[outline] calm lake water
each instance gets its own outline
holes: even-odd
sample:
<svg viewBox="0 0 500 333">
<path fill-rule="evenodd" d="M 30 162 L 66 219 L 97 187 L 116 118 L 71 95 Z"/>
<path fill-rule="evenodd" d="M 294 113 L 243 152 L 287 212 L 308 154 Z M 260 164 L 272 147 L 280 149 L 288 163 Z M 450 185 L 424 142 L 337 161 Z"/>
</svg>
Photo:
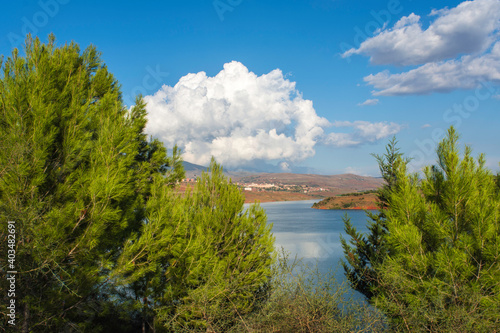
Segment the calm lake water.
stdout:
<svg viewBox="0 0 500 333">
<path fill-rule="evenodd" d="M 283 248 L 293 257 L 303 258 L 304 262 L 311 264 L 317 264 L 320 272 L 325 274 L 331 271 L 335 274 L 336 280 L 341 283 L 346 281 L 343 269 L 339 262 L 343 259 L 343 252 L 340 241 L 341 234 L 347 239 L 342 218 L 347 213 L 351 220 L 352 225 L 356 227 L 358 231 L 365 233 L 368 219 L 364 211 L 352 210 L 319 210 L 310 208 L 318 200 L 263 203 L 260 205 L 267 211 L 268 222 L 273 224 L 272 230 L 276 240 L 276 248 Z"/>
</svg>

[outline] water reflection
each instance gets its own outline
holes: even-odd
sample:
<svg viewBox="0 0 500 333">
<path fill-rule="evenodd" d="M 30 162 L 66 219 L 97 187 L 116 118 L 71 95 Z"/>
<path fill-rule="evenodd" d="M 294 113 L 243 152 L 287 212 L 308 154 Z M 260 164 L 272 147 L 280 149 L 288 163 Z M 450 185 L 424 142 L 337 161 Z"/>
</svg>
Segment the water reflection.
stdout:
<svg viewBox="0 0 500 333">
<path fill-rule="evenodd" d="M 283 248 L 290 252 L 293 256 L 297 255 L 299 257 L 306 259 L 317 259 L 320 261 L 326 260 L 332 256 L 336 257 L 339 252 L 343 252 L 339 241 L 337 243 L 338 233 L 307 233 L 285 232 L 275 232 L 276 242 L 275 244 L 277 248 Z"/>
<path fill-rule="evenodd" d="M 303 262 L 310 265 L 318 265 L 319 273 L 326 274 L 332 272 L 338 283 L 347 283 L 342 267 L 340 264 L 343 259 L 343 252 L 340 240 L 341 233 L 345 236 L 343 218 L 346 212 L 351 219 L 351 223 L 361 232 L 366 233 L 367 218 L 364 211 L 351 210 L 347 211 L 337 210 L 317 210 L 310 207 L 319 200 L 305 201 L 265 203 L 260 205 L 266 210 L 268 222 L 273 224 L 273 232 L 277 249 L 283 248 L 292 257 L 302 258 Z M 360 298 L 362 294 L 356 293 Z"/>
</svg>

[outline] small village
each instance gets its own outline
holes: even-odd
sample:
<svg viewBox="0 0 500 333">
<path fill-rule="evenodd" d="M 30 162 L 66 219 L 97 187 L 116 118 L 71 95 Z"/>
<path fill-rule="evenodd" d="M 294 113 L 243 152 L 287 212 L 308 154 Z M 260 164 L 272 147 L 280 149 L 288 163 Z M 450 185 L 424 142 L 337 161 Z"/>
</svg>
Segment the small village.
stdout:
<svg viewBox="0 0 500 333">
<path fill-rule="evenodd" d="M 319 192 L 327 191 L 329 190 L 321 187 L 313 187 L 306 185 L 283 184 L 279 183 L 238 183 L 237 185 L 245 191 L 249 192 L 250 191 L 254 192 L 277 191 L 296 192 L 300 193 L 304 193 Z"/>
<path fill-rule="evenodd" d="M 242 191 L 249 192 L 288 192 L 303 193 L 307 194 L 309 193 L 326 192 L 331 190 L 323 187 L 306 185 L 288 184 L 278 183 L 280 182 L 272 183 L 262 182 L 258 183 L 252 182 L 237 182 L 236 184 Z M 182 179 L 182 183 L 186 185 L 193 184 L 198 180 L 196 175 L 190 178 L 186 178 Z"/>
</svg>

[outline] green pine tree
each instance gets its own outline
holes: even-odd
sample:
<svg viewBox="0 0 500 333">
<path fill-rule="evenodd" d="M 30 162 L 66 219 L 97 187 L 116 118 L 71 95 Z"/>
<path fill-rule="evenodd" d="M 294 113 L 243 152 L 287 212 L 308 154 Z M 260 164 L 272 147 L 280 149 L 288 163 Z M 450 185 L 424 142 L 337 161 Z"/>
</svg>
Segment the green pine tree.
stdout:
<svg viewBox="0 0 500 333">
<path fill-rule="evenodd" d="M 137 304 L 148 316 L 148 322 L 151 326 L 168 328 L 175 331 L 211 330 L 226 331 L 238 318 L 254 310 L 265 297 L 266 287 L 271 276 L 271 266 L 273 258 L 274 242 L 263 209 L 255 204 L 243 211 L 244 199 L 238 187 L 226 179 L 220 166 L 212 160 L 208 173 L 203 173 L 196 186 L 182 197 L 165 187 L 163 179 L 157 178 L 154 199 L 150 201 L 146 215 L 147 219 L 140 234 L 128 243 L 121 258 L 116 275 L 124 284 L 136 285 L 140 294 Z"/>
<path fill-rule="evenodd" d="M 497 186 L 498 190 L 500 190 L 500 173 L 499 171 L 495 177 L 495 182 Z"/>
<path fill-rule="evenodd" d="M 0 203 L 1 239 L 0 278 L 1 289 L 5 290 L 7 265 L 6 256 L 7 221 L 16 221 L 16 255 L 15 268 L 18 272 L 16 283 L 17 328 L 24 332 L 33 331 L 81 331 L 91 328 L 98 332 L 92 321 L 99 317 L 109 283 L 108 275 L 122 251 L 122 244 L 142 227 L 146 206 L 151 196 L 153 179 L 159 174 L 168 174 L 167 179 L 171 185 L 182 175 L 178 157 L 168 158 L 161 142 L 148 140 L 143 131 L 146 123 L 145 105 L 139 97 L 132 110 L 127 110 L 122 102 L 118 83 L 108 71 L 95 47 L 91 46 L 82 52 L 74 42 L 57 48 L 52 34 L 47 45 L 28 36 L 23 57 L 17 49 L 0 67 Z M 5 315 L 6 293 L 1 293 L 1 312 Z M 3 315 L 2 324 L 8 319 Z"/>
<path fill-rule="evenodd" d="M 368 234 L 364 235 L 360 233 L 352 225 L 347 215 L 344 218 L 345 232 L 350 238 L 349 244 L 341 235 L 341 241 L 345 256 L 346 261 L 342 263 L 346 275 L 352 287 L 363 294 L 369 299 L 373 297 L 373 288 L 377 282 L 377 274 L 374 267 L 382 261 L 387 254 L 384 237 L 387 232 L 385 211 L 388 207 L 388 199 L 392 190 L 398 181 L 397 171 L 400 166 L 408 164 L 409 160 L 404 158 L 397 145 L 397 141 L 394 136 L 390 141 L 386 148 L 386 152 L 383 156 L 377 155 L 373 155 L 376 159 L 379 165 L 379 169 L 385 183 L 377 192 L 379 210 L 378 213 L 366 212 L 368 216 L 371 220 L 368 226 Z"/>
<path fill-rule="evenodd" d="M 404 163 L 399 164 L 395 174 L 397 181 L 388 194 L 385 215 L 386 233 L 384 239 L 386 252 L 383 258 L 372 267 L 376 274 L 371 286 L 372 297 L 371 302 L 385 313 L 392 322 L 393 329 L 411 332 L 427 331 L 434 332 L 484 332 L 497 330 L 500 324 L 500 198 L 492 173 L 485 166 L 484 155 L 474 159 L 470 148 L 466 146 L 464 152 L 460 152 L 456 130 L 451 127 L 446 138 L 441 141 L 437 150 L 438 164 L 424 168 L 424 176 L 421 180 L 417 174 L 409 174 Z"/>
</svg>

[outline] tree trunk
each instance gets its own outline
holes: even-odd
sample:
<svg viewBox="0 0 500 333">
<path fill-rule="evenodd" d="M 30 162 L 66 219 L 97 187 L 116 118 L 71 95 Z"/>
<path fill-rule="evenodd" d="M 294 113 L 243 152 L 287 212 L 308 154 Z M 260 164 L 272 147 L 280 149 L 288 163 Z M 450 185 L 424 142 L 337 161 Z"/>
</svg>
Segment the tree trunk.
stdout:
<svg viewBox="0 0 500 333">
<path fill-rule="evenodd" d="M 24 312 L 22 325 L 21 332 L 24 333 L 28 333 L 29 331 L 29 307 L 28 303 L 25 303 L 24 306 Z"/>
</svg>

